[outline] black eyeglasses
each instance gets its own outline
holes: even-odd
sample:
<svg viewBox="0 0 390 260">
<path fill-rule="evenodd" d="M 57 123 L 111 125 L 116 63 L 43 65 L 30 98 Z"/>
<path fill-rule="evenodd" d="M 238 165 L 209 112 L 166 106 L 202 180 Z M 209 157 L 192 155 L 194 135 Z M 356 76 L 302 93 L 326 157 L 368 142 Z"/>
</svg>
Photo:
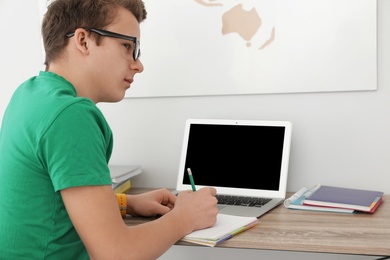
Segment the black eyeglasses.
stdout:
<svg viewBox="0 0 390 260">
<path fill-rule="evenodd" d="M 124 35 L 109 31 L 105 30 L 90 28 L 82 28 L 88 31 L 96 33 L 102 36 L 116 38 L 132 41 L 133 41 L 134 45 L 133 54 L 134 61 L 135 61 L 139 58 L 141 53 L 140 50 L 140 43 L 138 39 L 136 37 Z M 74 32 L 70 32 L 72 33 L 67 33 L 66 36 L 67 37 L 69 38 L 74 36 Z"/>
</svg>

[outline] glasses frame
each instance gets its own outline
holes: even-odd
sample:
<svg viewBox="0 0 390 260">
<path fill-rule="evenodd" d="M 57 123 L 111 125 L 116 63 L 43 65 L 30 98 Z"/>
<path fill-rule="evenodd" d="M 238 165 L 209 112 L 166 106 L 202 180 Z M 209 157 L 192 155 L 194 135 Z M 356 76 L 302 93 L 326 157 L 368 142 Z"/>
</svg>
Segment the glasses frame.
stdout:
<svg viewBox="0 0 390 260">
<path fill-rule="evenodd" d="M 93 32 L 101 36 L 115 38 L 122 39 L 126 40 L 131 41 L 134 43 L 133 56 L 134 61 L 135 61 L 139 58 L 141 53 L 140 48 L 140 43 L 137 37 L 129 36 L 113 32 L 105 30 L 92 28 L 83 27 L 84 30 L 88 31 Z M 72 32 L 66 34 L 66 37 L 70 38 L 74 36 L 74 32 Z"/>
</svg>

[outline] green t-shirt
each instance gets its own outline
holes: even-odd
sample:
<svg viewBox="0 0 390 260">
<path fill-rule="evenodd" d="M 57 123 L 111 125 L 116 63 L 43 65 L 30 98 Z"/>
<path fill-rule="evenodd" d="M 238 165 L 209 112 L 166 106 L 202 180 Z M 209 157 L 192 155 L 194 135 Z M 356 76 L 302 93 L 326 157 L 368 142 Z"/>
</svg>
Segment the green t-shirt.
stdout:
<svg viewBox="0 0 390 260">
<path fill-rule="evenodd" d="M 50 72 L 41 71 L 39 75 L 24 82 L 14 93 L 4 115 L 0 134 L 0 259 L 89 259 L 88 255 L 84 246 L 72 224 L 65 208 L 59 191 L 66 188 L 78 186 L 105 185 L 111 185 L 108 163 L 111 155 L 113 142 L 112 132 L 103 115 L 96 105 L 89 99 L 77 97 L 75 89 L 72 84 L 60 76 Z"/>
</svg>

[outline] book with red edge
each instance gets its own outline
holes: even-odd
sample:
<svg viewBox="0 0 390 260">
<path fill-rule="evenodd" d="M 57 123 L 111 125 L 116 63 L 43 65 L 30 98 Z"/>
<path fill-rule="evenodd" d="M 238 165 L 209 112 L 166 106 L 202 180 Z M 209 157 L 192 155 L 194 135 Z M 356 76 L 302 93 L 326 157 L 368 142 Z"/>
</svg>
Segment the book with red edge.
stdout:
<svg viewBox="0 0 390 260">
<path fill-rule="evenodd" d="M 380 191 L 366 190 L 332 186 L 320 185 L 318 189 L 307 198 L 303 201 L 303 205 L 307 205 L 325 207 L 329 207 L 351 209 L 364 212 L 372 213 L 376 210 L 383 200 L 383 192 Z"/>
<path fill-rule="evenodd" d="M 383 201 L 383 197 L 382 195 L 376 204 L 375 202 L 375 204 L 371 209 L 371 210 L 367 212 L 372 213 L 373 213 L 381 203 Z"/>
</svg>

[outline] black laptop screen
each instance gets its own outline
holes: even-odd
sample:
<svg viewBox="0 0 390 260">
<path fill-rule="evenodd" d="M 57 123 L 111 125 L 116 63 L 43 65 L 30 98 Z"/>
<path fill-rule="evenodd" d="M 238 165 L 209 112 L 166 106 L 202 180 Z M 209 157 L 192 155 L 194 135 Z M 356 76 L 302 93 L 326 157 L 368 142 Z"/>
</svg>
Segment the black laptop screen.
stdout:
<svg viewBox="0 0 390 260">
<path fill-rule="evenodd" d="M 197 185 L 225 187 L 232 188 L 257 189 L 275 191 L 279 190 L 282 162 L 284 138 L 285 138 L 285 127 L 281 126 L 217 125 L 219 124 L 191 124 L 184 170 L 191 168 Z M 183 184 L 190 184 L 188 175 L 184 174 Z"/>
</svg>

